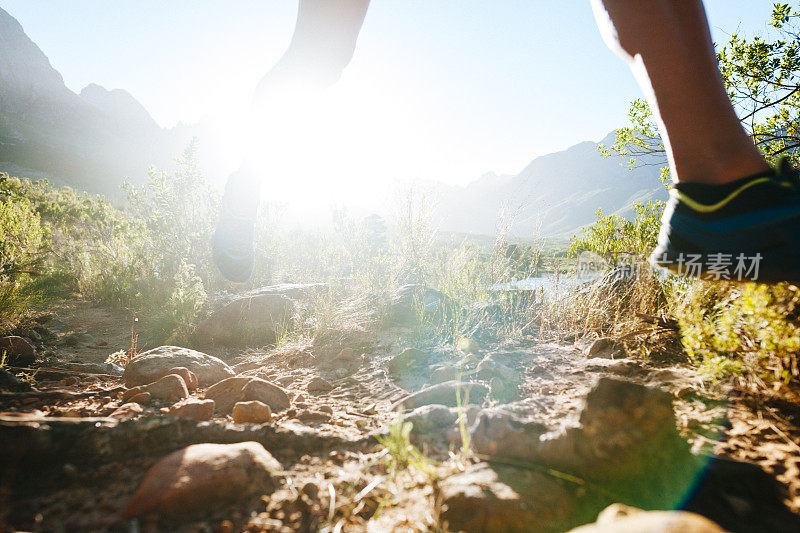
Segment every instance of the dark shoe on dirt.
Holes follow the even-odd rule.
[[[654,266],[682,276],[713,280],[755,281],[768,283],[785,281],[800,282],[800,173],[784,159],[775,170],[719,186],[691,183],[679,183],[672,189],[664,212],[657,246],[650,258],[650,263]]]

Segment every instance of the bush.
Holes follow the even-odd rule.
[[[785,284],[772,285],[696,282],[687,291],[676,309],[676,315],[680,322],[684,346],[688,354],[714,377],[719,378],[730,374],[743,375],[762,382],[780,380],[786,383],[798,377],[798,352],[800,348],[800,289],[793,285]]]

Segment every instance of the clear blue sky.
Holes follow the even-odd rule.
[[[363,183],[380,171],[394,173],[390,178],[440,179],[452,183],[467,183],[487,170],[514,174],[535,156],[561,149],[584,140],[599,140],[612,129],[625,123],[628,103],[640,94],[624,63],[608,51],[601,40],[587,0],[373,0],[353,62],[334,91],[345,109],[362,109],[349,126],[376,140],[375,156],[353,171]],[[205,115],[234,113],[244,108],[257,81],[281,55],[291,35],[296,11],[295,1],[122,0],[0,0],[0,5],[18,20],[63,76],[67,85],[76,92],[89,83],[129,90],[163,126],[195,121]],[[715,40],[722,41],[739,26],[744,33],[762,30],[773,2],[764,0],[712,0],[706,3]],[[383,153],[377,145],[381,138],[392,146]],[[356,132],[349,142],[363,142]]]

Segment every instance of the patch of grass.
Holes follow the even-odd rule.
[[[402,415],[389,427],[389,434],[385,436],[376,436],[377,441],[386,448],[391,470],[395,472],[411,467],[416,469],[429,475],[433,475],[431,468],[432,461],[424,455],[417,447],[412,444],[410,436],[413,428],[413,424],[403,420]]]

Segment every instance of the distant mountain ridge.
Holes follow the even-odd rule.
[[[115,197],[125,176],[135,183],[144,180],[151,164],[167,169],[193,136],[201,136],[201,165],[209,176],[217,180],[225,177],[236,163],[222,160],[214,151],[216,144],[228,131],[209,122],[193,125],[180,124],[170,130],[159,127],[145,108],[128,92],[120,89],[108,90],[96,84],[89,84],[78,95],[65,86],[62,76],[52,66],[47,57],[26,34],[17,20],[0,8],[0,170],[31,177],[47,177],[58,184]],[[518,175],[499,175],[489,172],[465,187],[435,184],[438,200],[435,220],[441,231],[463,234],[493,235],[499,227],[512,220],[511,234],[521,238],[569,235],[593,221],[598,207],[608,214],[630,215],[632,202],[666,198],[666,191],[659,181],[659,168],[665,163],[656,159],[648,161],[649,165],[629,170],[623,157],[603,157],[597,150],[598,143],[582,142],[563,151],[535,158]],[[613,133],[601,142],[611,144]]]
[[[47,57],[26,34],[17,20],[0,8],[0,168],[29,169],[45,175],[56,176],[64,182],[77,188],[114,195],[124,177],[129,176],[134,182],[143,180],[150,165],[169,165],[173,158],[188,141],[188,136],[160,128],[141,104],[123,90],[110,91],[92,83],[77,95],[65,86],[62,76],[52,66]]]
[[[647,164],[628,169],[628,159],[618,156],[604,157],[598,150],[598,144],[610,145],[614,139],[613,131],[599,143],[582,142],[565,150],[536,158],[515,176],[487,174],[464,187],[441,187],[438,191],[437,223],[440,230],[490,235],[511,221],[510,233],[517,237],[528,238],[543,236],[568,236],[596,219],[595,214],[599,207],[606,214],[632,215],[632,203],[666,199],[667,191],[660,181],[660,168],[667,163],[656,156],[639,162]]]

